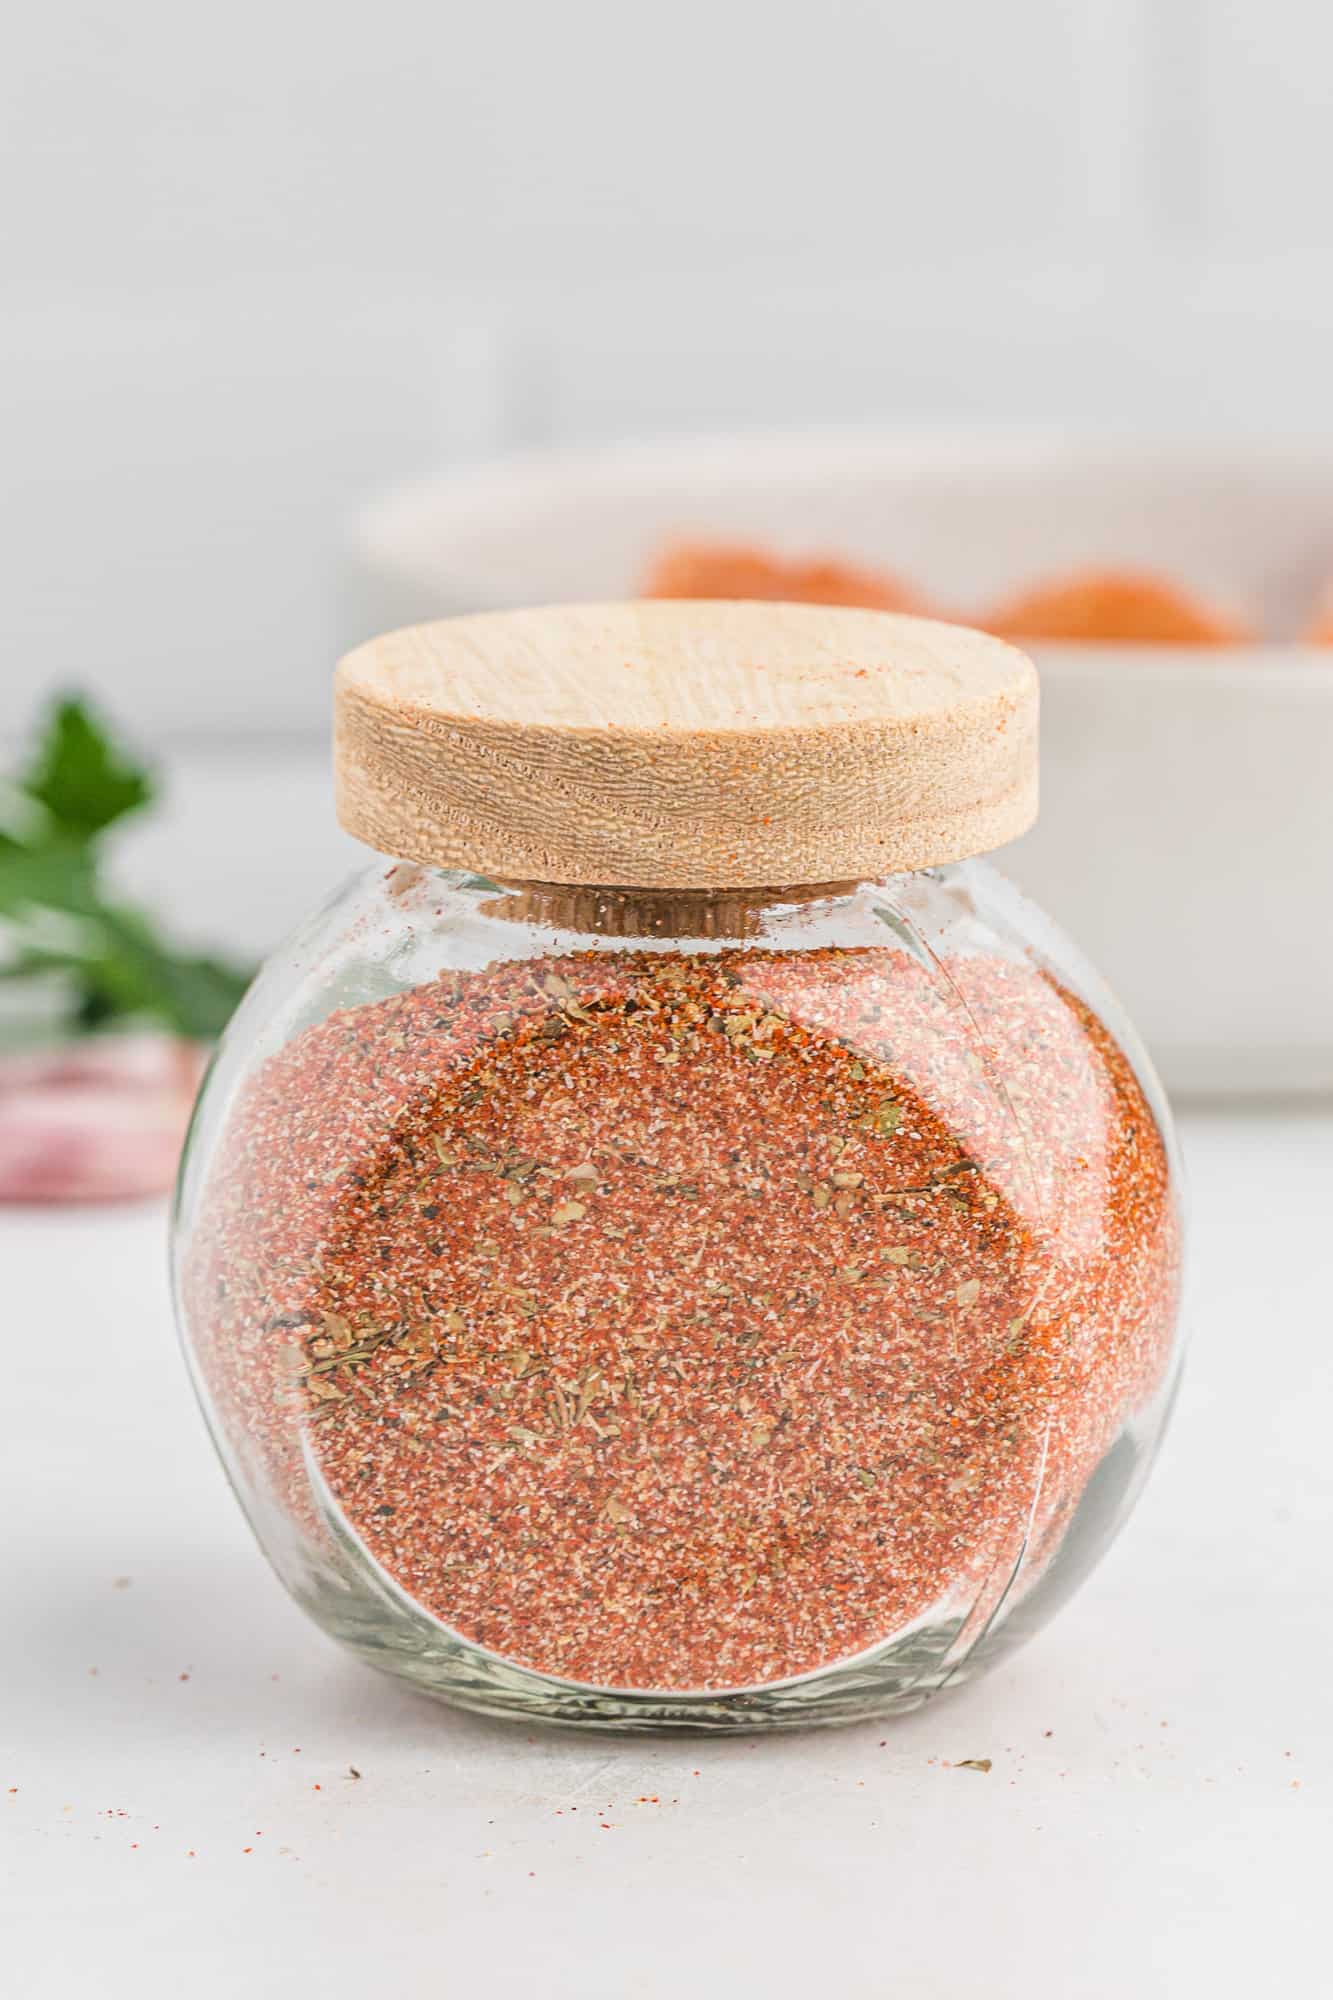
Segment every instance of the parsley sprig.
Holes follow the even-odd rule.
[[[219,1033],[248,985],[250,971],[224,959],[178,950],[146,913],[120,901],[104,881],[105,836],[110,829],[154,802],[154,777],[109,732],[83,701],[71,695],[55,702],[31,757],[12,779],[0,782],[0,977],[11,982],[58,973],[70,991],[75,1026],[88,1030],[135,1021],[156,1022],[184,1036],[208,1041]]]

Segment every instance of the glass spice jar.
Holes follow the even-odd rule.
[[[469,1707],[573,1723],[747,1728],[829,1722],[905,1708],[988,1665],[1036,1629],[1091,1569],[1132,1506],[1160,1437],[1175,1383],[1181,1231],[1176,1158],[1162,1095],[1120,1009],[1062,936],[977,856],[1019,834],[1035,816],[1037,685],[1025,656],[982,634],[892,614],[769,605],[645,603],[465,618],[392,634],[348,656],[336,683],[339,817],[382,855],[269,962],[227,1033],[198,1108],[178,1191],[174,1263],[179,1314],[202,1401],[235,1488],[275,1569],[316,1621],[368,1661]]]

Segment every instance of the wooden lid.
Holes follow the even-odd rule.
[[[1034,666],[1014,647],[966,628],[883,612],[763,603],[645,602],[553,607],[448,620],[392,632],[353,651],[339,664],[334,705],[338,818],[349,832],[388,855],[527,881],[671,888],[768,886],[881,876],[986,852],[1022,833],[1036,817],[1038,692]]]

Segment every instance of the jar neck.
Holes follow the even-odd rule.
[[[720,889],[668,889],[517,882],[497,884],[497,895],[482,907],[487,916],[599,935],[659,939],[753,938],[762,933],[766,917],[776,906],[797,907],[834,902],[856,892],[856,882]]]

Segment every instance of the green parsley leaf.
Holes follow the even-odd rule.
[[[186,1038],[209,1041],[219,1036],[249,985],[250,971],[215,957],[173,952],[148,920],[133,911],[111,908],[104,911],[99,926],[103,949],[83,960],[80,969],[86,993],[80,1015],[89,1026],[113,1016],[132,1014],[156,1018]]]
[[[140,809],[154,797],[150,775],[113,742],[86,706],[78,697],[66,697],[56,703],[29,769],[18,778],[20,788],[47,809],[56,828],[74,838],[88,840],[130,812]]]
[[[59,839],[31,848],[6,839],[0,846],[0,917],[16,917],[40,907],[78,916],[94,915],[99,908],[94,859],[85,845],[66,839]]]
[[[148,916],[109,897],[100,878],[98,835],[125,815],[151,802],[154,787],[146,771],[112,739],[82,701],[72,696],[57,703],[29,768],[8,788],[19,809],[0,830],[0,976],[8,982],[57,974],[68,988],[74,1023],[89,1029],[132,1020],[155,1021],[183,1037],[210,1041],[220,1033],[249,983],[249,970],[221,958],[174,949]]]

